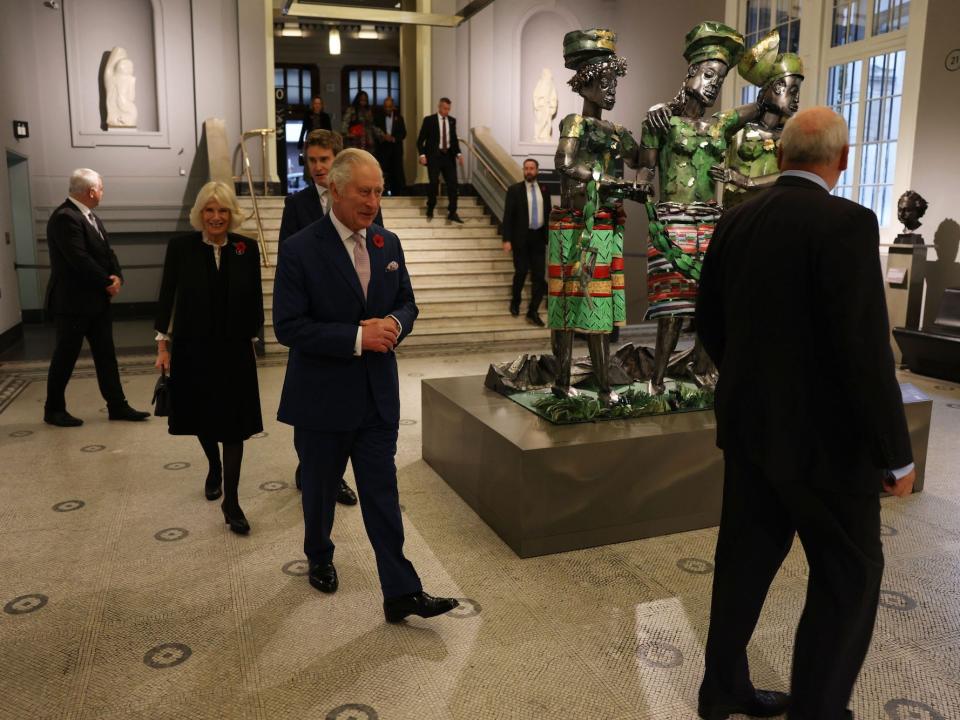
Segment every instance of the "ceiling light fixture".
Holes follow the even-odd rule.
[[[341,55],[341,42],[339,29],[334,28],[329,31],[329,51],[330,55]]]
[[[380,36],[374,25],[361,25],[356,37],[359,39],[370,40],[378,40]]]
[[[293,22],[285,22],[280,33],[281,37],[303,37],[304,35],[303,31],[297,23]]]

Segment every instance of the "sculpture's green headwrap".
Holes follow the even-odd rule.
[[[752,84],[762,88],[779,79],[791,75],[803,77],[804,72],[802,59],[794,53],[779,53],[780,38],[779,33],[775,28],[744,54],[738,65],[738,71],[740,76]]]
[[[686,35],[684,56],[690,65],[709,60],[720,60],[730,68],[738,63],[745,50],[745,42],[743,36],[736,30],[722,23],[714,21],[706,21],[697,25]]]
[[[616,35],[613,31],[605,29],[592,29],[588,30],[576,30],[566,33],[563,42],[563,51],[566,68],[575,70],[587,63],[594,62],[607,58],[615,54],[616,48]]]

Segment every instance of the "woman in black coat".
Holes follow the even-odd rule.
[[[299,150],[303,150],[305,139],[309,133],[313,130],[319,129],[332,130],[331,119],[328,113],[323,110],[324,107],[323,100],[318,94],[312,98],[310,110],[306,115],[303,121],[301,132],[297,144]]]
[[[238,503],[238,488],[244,440],[263,430],[259,395],[254,341],[264,320],[259,252],[254,240],[228,232],[241,224],[242,215],[231,187],[221,182],[210,182],[202,187],[190,215],[191,225],[198,231],[175,237],[168,244],[164,265],[156,323],[158,350],[156,366],[170,371],[170,413],[168,421],[170,435],[197,435],[210,464],[204,492],[208,500],[224,497],[221,507],[225,521],[233,532],[245,534],[251,529]],[[223,443],[222,463],[218,443]]]

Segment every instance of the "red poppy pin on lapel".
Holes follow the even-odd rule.
[[[373,238],[373,243],[375,247],[380,248],[384,247],[384,239],[382,235],[376,234]]]
[[[234,243],[235,251],[237,255],[244,255],[246,248],[246,244],[242,241],[238,241]]]

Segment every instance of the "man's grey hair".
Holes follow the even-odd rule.
[[[352,181],[355,169],[361,165],[370,165],[377,169],[382,181],[382,172],[379,163],[371,153],[357,148],[347,148],[337,155],[328,173],[328,183],[336,188],[338,193],[342,193],[348,184]]]
[[[790,164],[811,165],[826,164],[834,161],[849,142],[849,131],[845,120],[837,113],[827,108],[819,107],[797,114],[786,123],[781,136],[781,149],[783,161]]]
[[[80,168],[72,171],[69,181],[69,194],[75,196],[83,196],[89,189],[102,183],[102,178],[96,171],[86,168]]]

